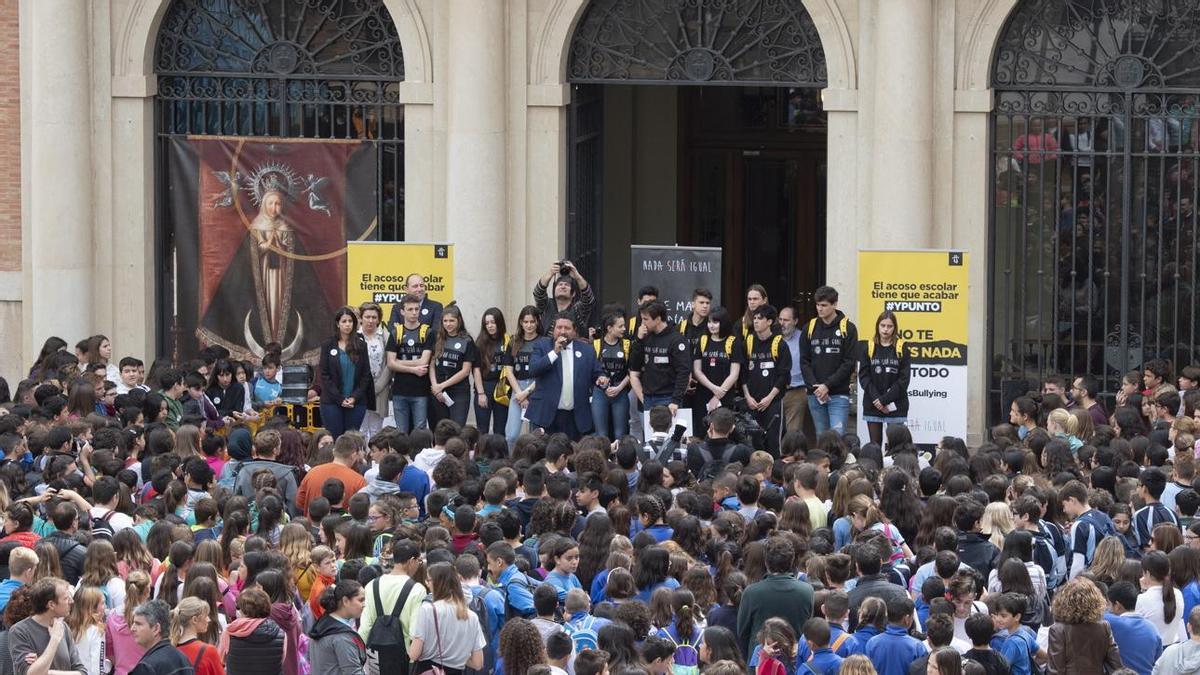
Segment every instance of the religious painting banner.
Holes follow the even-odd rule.
[[[346,242],[372,237],[376,229],[376,151],[372,145],[357,140],[343,141],[209,137],[189,137],[172,139],[168,215],[174,226],[176,252],[174,309],[184,356],[210,344],[226,347],[236,359],[260,358],[273,343],[279,345],[285,361],[315,361],[320,344],[333,334],[332,313],[346,303]]]
[[[346,288],[348,303],[356,307],[365,302],[374,302],[381,305],[384,321],[390,317],[393,304],[401,301],[406,293],[406,281],[409,274],[418,273],[425,280],[427,297],[446,305],[454,300],[453,245],[444,243],[388,242],[364,242],[348,243]]]
[[[907,424],[917,444],[937,444],[946,435],[965,438],[967,433],[968,323],[968,252],[947,250],[859,250],[858,327],[860,340],[869,340],[874,336],[876,318],[886,309],[896,315],[899,333],[910,356],[911,374],[908,391],[909,409]],[[868,433],[859,408],[859,436],[866,439]]]

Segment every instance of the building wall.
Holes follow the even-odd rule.
[[[477,0],[384,0],[395,20],[405,50],[406,220],[410,240],[452,240],[458,245],[464,308],[524,305],[531,283],[564,249],[566,194],[566,112],[571,90],[564,77],[571,34],[589,0],[496,0],[483,12]],[[828,282],[843,289],[843,306],[854,316],[857,248],[892,246],[961,248],[975,253],[972,276],[971,377],[972,438],[978,439],[984,423],[987,256],[988,69],[997,34],[1015,0],[803,0],[821,35],[830,74],[822,98],[829,115]],[[12,294],[13,282],[0,282],[0,334],[21,333],[19,361],[24,364],[52,328],[70,341],[99,330],[111,336],[117,352],[152,357],[154,340],[153,55],[155,31],[169,0],[42,0],[22,4],[21,60],[60,48],[65,39],[86,46],[73,69],[51,74],[88,87],[91,96],[66,95],[53,89],[21,90],[30,110],[65,106],[84,129],[82,152],[55,154],[41,171],[20,163],[31,204],[24,204],[23,319],[19,326],[4,313],[4,288]],[[45,238],[77,234],[96,254],[65,266],[64,279],[83,273],[93,282],[81,293],[36,273],[54,249]],[[91,199],[80,217],[62,224],[49,221],[57,194],[52,177],[65,173],[77,180],[83,163]],[[29,154],[41,158],[57,141],[53,125],[22,123]],[[493,258],[499,250],[511,261],[503,279],[476,278],[474,261]],[[0,237],[12,237],[12,200],[0,197]],[[19,0],[0,0],[0,31],[7,30]],[[0,54],[0,86],[12,86],[4,76],[15,52]],[[0,134],[12,133],[3,122],[11,96],[0,96]],[[5,136],[0,136],[0,173],[17,164],[4,159]],[[0,276],[17,258],[0,249]],[[631,228],[656,214],[628,214]],[[487,200],[469,205],[464,199],[467,188]],[[46,70],[26,69],[23,85]],[[13,367],[0,360],[0,372],[12,378]],[[626,161],[638,165],[633,150],[626,150]],[[27,10],[46,4],[58,12]],[[0,191],[16,182],[0,180]]]
[[[18,49],[2,49],[0,53],[0,344],[19,345],[22,333],[21,306],[22,233],[21,228],[21,153],[20,58]],[[18,0],[0,0],[0,44],[10,45],[19,44],[19,13]],[[21,370],[21,350],[7,349],[0,351],[0,377],[8,377],[11,387],[15,385],[12,377]]]

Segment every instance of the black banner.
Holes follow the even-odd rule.
[[[674,247],[633,245],[631,249],[631,292],[635,294],[631,307],[636,308],[638,289],[649,284],[659,289],[659,299],[666,304],[670,322],[677,323],[690,315],[693,291],[704,287],[713,293],[714,305],[721,303],[722,250],[718,248],[698,247]]]

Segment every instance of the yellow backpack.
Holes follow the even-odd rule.
[[[847,336],[848,325],[849,321],[847,317],[843,316],[839,323],[840,330],[843,337]],[[812,334],[815,329],[818,319],[816,316],[807,324],[807,336],[811,339]]]
[[[725,353],[728,355],[732,356],[732,349],[734,344],[735,338],[734,336],[730,336],[725,339],[724,343]],[[709,338],[709,335],[701,335],[699,344],[701,356],[706,350]]]
[[[625,354],[625,358],[628,359],[630,354],[631,340],[627,338],[623,338],[621,342],[623,353]],[[595,339],[593,342],[594,349],[597,357],[601,358],[603,345],[602,339]]]
[[[783,340],[782,335],[777,334],[772,337],[770,347],[770,352],[773,359],[777,359],[779,354],[779,346]],[[753,341],[755,337],[752,333],[746,337],[746,343],[747,355],[750,355],[753,351]]]
[[[419,341],[424,342],[428,334],[429,326],[423,323],[419,325],[418,336]],[[394,334],[398,341],[403,337],[404,332],[406,329],[403,323],[394,324]]]
[[[875,349],[876,341],[873,339],[867,341],[867,351],[868,361],[872,360]],[[903,358],[905,346],[903,340],[897,339],[895,343],[896,351],[898,358]]]

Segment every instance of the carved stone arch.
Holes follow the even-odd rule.
[[[990,89],[992,66],[998,42],[1010,16],[1021,0],[985,0],[980,5],[970,20],[958,64],[955,89],[980,91]]]
[[[590,0],[553,0],[536,33],[530,68],[530,85],[563,85],[567,83],[568,60],[576,27],[587,9]],[[826,78],[828,88],[836,90],[852,90],[857,88],[857,71],[854,47],[844,18],[832,0],[803,0],[803,4],[815,25],[825,53]]]
[[[145,81],[154,76],[154,52],[161,22],[172,0],[131,0],[127,12],[120,23],[121,31],[116,37],[113,59],[113,77],[116,82],[133,82],[139,79]],[[427,83],[433,81],[433,62],[429,35],[415,0],[382,0],[396,26],[403,52],[406,83]],[[145,84],[146,92],[153,92],[153,87]]]

